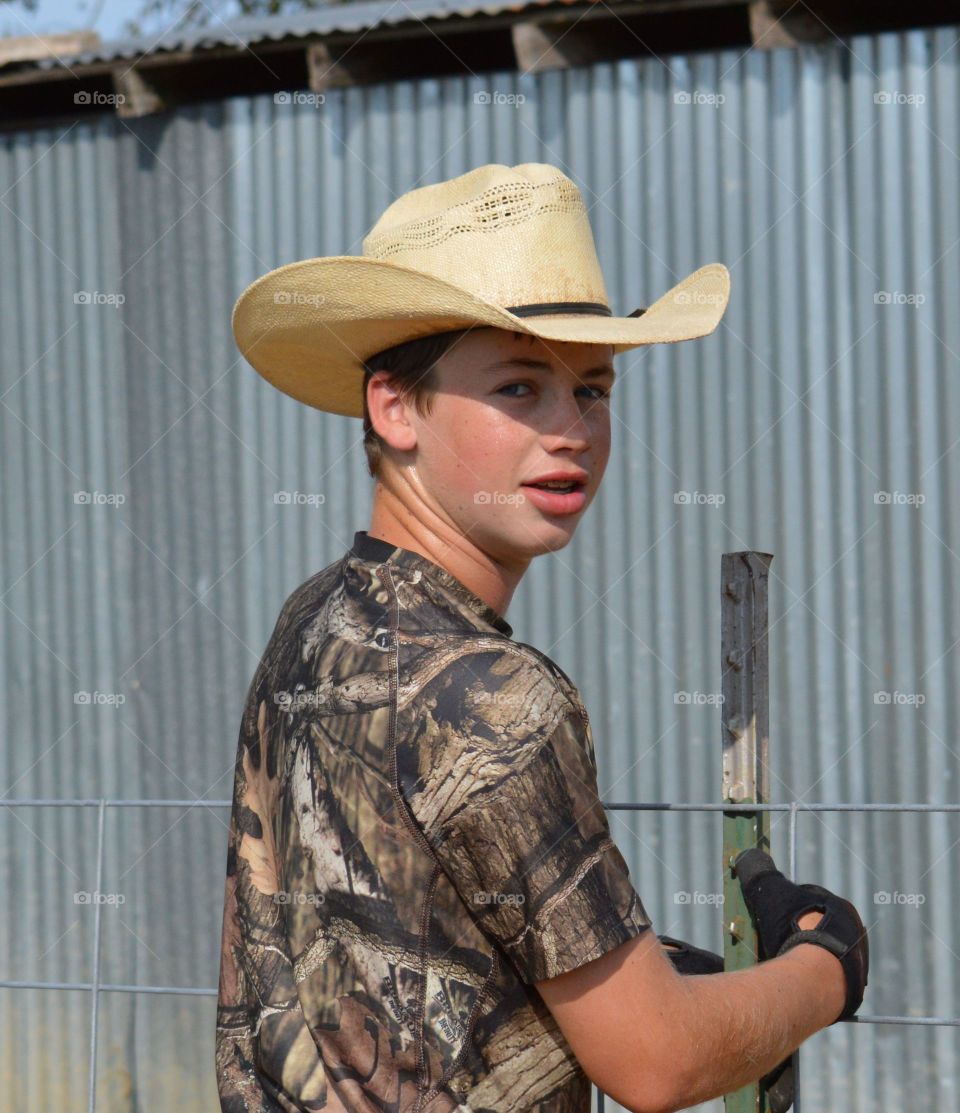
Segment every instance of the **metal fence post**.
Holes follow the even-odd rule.
[[[723,803],[769,803],[768,748],[769,735],[768,626],[768,570],[773,555],[749,551],[721,555],[722,787]],[[737,880],[732,873],[732,862],[741,850],[756,846],[769,852],[769,812],[741,810],[723,813],[724,967],[728,971],[749,968],[757,963],[757,939]],[[767,1113],[768,1105],[763,1087],[754,1082],[724,1097],[726,1113]]]
[[[100,961],[102,930],[102,906],[100,897],[103,887],[105,816],[107,803],[105,799],[99,799],[98,806],[97,850],[96,861],[96,889],[93,900],[94,906],[93,977],[91,988],[91,1020],[88,1088],[88,1112],[94,1113],[96,1105],[97,1057],[100,980]]]

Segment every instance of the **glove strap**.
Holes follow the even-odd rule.
[[[832,1024],[853,1014],[856,1010],[852,988],[852,983],[856,976],[856,971],[848,969],[848,962],[851,949],[835,936],[826,931],[816,928],[797,931],[784,942],[777,954],[782,955],[794,947],[802,943],[811,943],[820,946],[837,956],[844,969],[846,988],[846,997],[843,1010]]]

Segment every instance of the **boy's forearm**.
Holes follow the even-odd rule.
[[[733,1091],[764,1076],[812,1035],[831,1024],[844,1008],[844,980],[839,960],[821,947],[803,943],[780,957],[748,969],[721,974],[682,977],[686,1001],[682,1023],[687,1035],[683,1042],[686,1061],[673,1109],[682,1109]],[[670,1067],[677,1069],[676,1054]]]

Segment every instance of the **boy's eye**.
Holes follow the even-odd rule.
[[[586,386],[579,388],[589,392],[593,392],[592,397],[596,400],[601,400],[609,397],[610,391],[601,387],[593,387]],[[509,391],[516,387],[528,387],[530,384],[519,382],[506,384],[497,390],[497,394],[505,391]],[[512,397],[523,397],[524,395],[511,394]]]

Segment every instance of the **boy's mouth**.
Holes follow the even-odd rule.
[[[536,479],[522,484],[527,487],[535,487],[542,490],[568,494],[585,487],[588,476],[586,472],[576,471],[578,472],[567,472],[547,473]]]
[[[561,473],[550,476],[542,476],[537,479],[521,485],[527,492],[526,497],[527,501],[544,513],[553,516],[568,516],[580,513],[587,503],[586,487],[589,476],[585,471],[573,475]]]
[[[542,482],[523,484],[523,486],[527,486],[536,487],[540,489],[562,493],[570,493],[584,485],[580,483],[571,481],[566,483],[551,482],[547,483]]]

